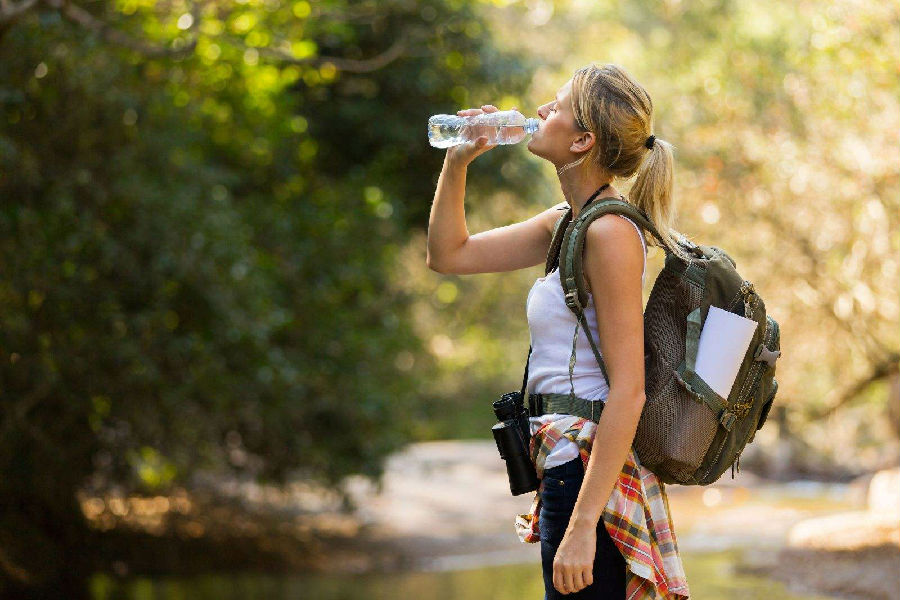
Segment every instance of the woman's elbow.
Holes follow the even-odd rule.
[[[430,255],[432,254],[426,254],[426,265],[429,269],[438,273],[445,273],[445,271],[441,265]]]

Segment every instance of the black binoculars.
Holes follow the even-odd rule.
[[[539,484],[535,467],[530,457],[529,447],[531,435],[528,410],[524,407],[524,398],[521,390],[504,394],[492,404],[494,412],[499,422],[491,428],[500,456],[505,461],[512,495],[518,495],[536,490]]]

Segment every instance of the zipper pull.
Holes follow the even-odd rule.
[[[753,319],[753,304],[755,303],[756,295],[753,283],[748,280],[743,280],[740,287],[740,291],[744,298],[744,316],[749,319]]]

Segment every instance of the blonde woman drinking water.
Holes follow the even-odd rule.
[[[645,278],[647,241],[644,230],[626,216],[607,213],[588,226],[583,259],[584,279],[590,293],[584,315],[606,364],[610,385],[596,360],[577,362],[570,378],[569,355],[575,329],[578,354],[593,357],[587,336],[576,328],[576,317],[566,306],[557,268],[535,281],[526,300],[526,314],[532,344],[527,381],[527,395],[552,397],[573,392],[577,401],[596,409],[596,419],[558,412],[531,415],[532,455],[541,484],[530,513],[517,516],[515,525],[522,541],[540,544],[546,599],[686,598],[690,595],[672,527],[665,490],[653,473],[638,464],[632,445],[645,398],[642,290]],[[673,146],[652,134],[652,103],[647,91],[619,66],[591,64],[580,69],[558,89],[553,99],[536,109],[541,122],[526,146],[531,153],[554,164],[565,200],[522,222],[469,235],[464,208],[467,165],[494,147],[485,136],[448,148],[429,217],[426,264],[438,273],[463,274],[512,271],[542,264],[546,260],[555,224],[566,209],[575,220],[588,204],[607,198],[626,200],[646,212],[668,245],[677,248],[672,196]],[[628,200],[613,183],[635,176]],[[458,112],[462,116],[498,111],[492,104]]]

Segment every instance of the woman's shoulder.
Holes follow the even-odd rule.
[[[628,274],[633,271],[637,278],[642,278],[646,253],[643,238],[630,219],[622,218],[617,214],[606,214],[589,223],[585,236],[585,249],[584,270],[585,278],[590,281],[590,272],[600,276],[601,281],[606,280],[614,273]]]
[[[639,240],[643,240],[643,235],[639,228],[633,220],[624,215],[613,213],[609,213],[595,219],[589,224],[585,235],[586,245],[593,241],[601,244],[610,242],[628,244],[628,240],[635,238],[635,230]]]
[[[616,213],[618,214],[614,215],[617,216],[626,221],[630,224],[633,229],[637,232],[645,251],[646,251],[646,240],[644,231],[641,228],[635,221],[626,215]]]

